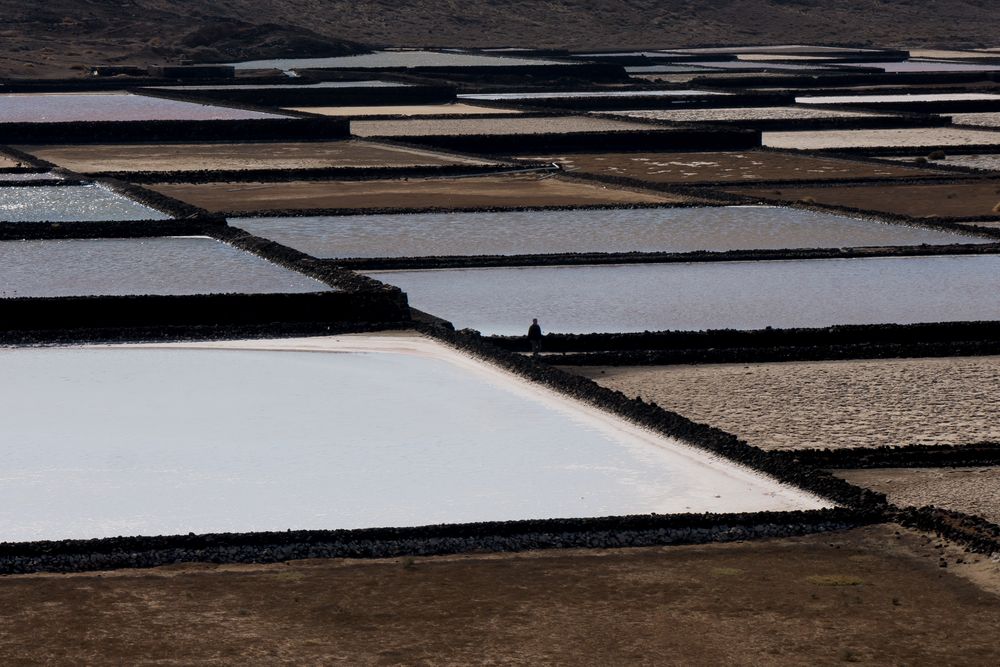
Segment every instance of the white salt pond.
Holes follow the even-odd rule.
[[[653,330],[759,329],[766,328],[821,327],[839,324],[901,323],[989,320],[1000,320],[1000,255],[985,255],[701,263],[368,272],[371,276],[406,290],[411,306],[453,322],[459,328],[471,327],[488,334],[524,335],[532,317],[538,317],[545,330],[564,333],[631,332]]]
[[[187,102],[121,92],[103,92],[99,93],[48,93],[0,94],[0,122],[21,122],[44,123],[87,121],[207,120],[236,120],[289,117],[283,115],[197,103]]]
[[[974,243],[988,240],[924,228],[888,224],[790,208],[759,206],[726,207],[554,210],[465,213],[306,217],[232,218],[230,224],[319,258],[429,256],[442,255],[504,255],[582,252],[685,252],[701,250],[722,250]]]
[[[824,508],[828,502],[665,437],[661,437],[414,334],[155,345],[0,349],[5,381],[0,387],[0,399],[6,407],[0,447],[4,462],[0,492],[0,542],[113,536],[353,528],[654,513],[776,511]]]
[[[108,295],[184,295],[214,293],[273,293],[330,291],[330,287],[323,283],[207,237],[168,237],[135,239],[93,239],[10,241],[0,242],[0,298]]]
[[[43,221],[60,222],[79,221],[83,222],[125,220],[169,220],[169,215],[138,203],[101,185],[91,184],[81,186],[43,185],[19,187],[15,186],[0,187],[0,222],[32,222]],[[46,179],[54,178],[47,174],[32,174]]]

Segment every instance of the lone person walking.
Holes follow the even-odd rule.
[[[537,357],[542,348],[542,332],[540,327],[537,318],[532,320],[532,324],[529,326],[527,337],[529,342],[530,342],[532,355]]]

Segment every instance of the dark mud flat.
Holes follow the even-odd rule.
[[[389,146],[362,141],[347,140],[332,142],[182,143],[176,144],[101,144],[50,146],[17,146],[21,150],[57,165],[81,173],[108,172],[159,172],[217,170],[341,168],[413,167],[488,164],[480,160],[436,154],[430,151]]]
[[[770,200],[815,202],[819,204],[914,217],[941,217],[950,218],[995,216],[1000,220],[1000,180],[973,181],[943,184],[924,184],[811,187],[795,187],[775,189],[751,189],[733,190],[734,193]]]
[[[880,165],[829,158],[813,157],[771,152],[751,152],[736,152],[673,153],[665,152],[627,153],[589,153],[558,155],[538,159],[560,162],[568,172],[621,177],[657,183],[705,183],[751,181],[816,181],[832,179],[897,178],[914,178],[941,175],[931,170]]]
[[[995,664],[1000,657],[994,638],[1000,614],[996,596],[984,590],[998,582],[996,566],[966,553],[960,566],[951,552],[936,551],[924,536],[887,525],[825,535],[732,544],[612,550],[579,550],[368,561],[325,560],[254,566],[178,565],[146,570],[70,575],[9,576],[0,585],[1,652],[11,663],[233,663],[319,662],[349,664],[479,663],[487,653],[497,662],[578,664],[843,664]],[[951,562],[947,569],[938,566],[941,553]]]
[[[404,208],[504,208],[591,205],[678,203],[691,200],[679,196],[646,194],[594,184],[530,175],[457,178],[374,180],[368,181],[325,181],[274,183],[221,183],[157,185],[152,188],[164,194],[212,211],[246,212],[264,210],[324,209],[366,209],[370,210]]]

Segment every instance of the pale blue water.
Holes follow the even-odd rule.
[[[570,333],[681,330],[822,327],[838,324],[905,323],[978,320],[1000,320],[1000,255],[960,256],[599,266],[373,272],[368,275],[406,290],[411,306],[451,321],[459,328],[470,327],[489,334],[524,335],[532,317],[537,317],[546,331]]]

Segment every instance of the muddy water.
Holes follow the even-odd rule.
[[[99,295],[133,295],[137,294],[180,295],[211,293],[268,293],[325,291],[330,289],[325,284],[281,267],[217,241],[203,237],[174,237],[174,238],[23,241],[0,242],[0,298]]]
[[[985,239],[934,230],[873,222],[826,214],[776,207],[706,207],[696,208],[609,209],[552,211],[518,211],[479,213],[263,218],[231,219],[229,223],[314,256],[323,258],[455,255],[507,255],[540,253],[721,250],[939,244],[986,242]]]
[[[145,220],[159,220],[170,219],[167,214],[143,205],[100,185],[70,186],[0,187],[0,221],[13,222],[48,221],[56,222],[79,221]],[[36,175],[46,178],[52,178],[46,174]]]
[[[674,264],[650,265],[374,272],[372,276],[405,289],[412,306],[452,321],[458,327],[469,327],[493,334],[524,334],[532,317],[538,317],[546,330],[571,333],[659,330],[748,329],[828,326],[836,324],[903,323],[1000,319],[1000,255]]]
[[[29,94],[0,94],[0,122],[28,122],[41,123],[87,121],[199,120],[233,120],[284,117],[275,114],[164,99],[126,93],[33,93]]]

